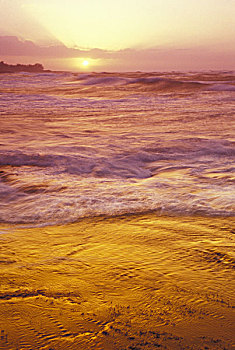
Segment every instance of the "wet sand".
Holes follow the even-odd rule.
[[[155,213],[145,215],[84,219],[74,224],[34,228],[29,228],[0,225],[0,349],[42,349],[49,350],[80,349],[96,350],[189,349],[232,349],[234,342],[234,257],[233,253],[234,219],[229,218],[177,217],[158,217]]]

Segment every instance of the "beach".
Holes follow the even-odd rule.
[[[2,225],[0,230],[1,250],[0,326],[1,332],[0,349],[98,349],[102,350],[141,349],[232,349],[234,342],[234,301],[233,297],[234,283],[234,257],[232,247],[234,231],[234,221],[230,218],[219,218],[159,216],[155,212],[139,215],[90,218],[66,225],[39,227],[25,227]]]

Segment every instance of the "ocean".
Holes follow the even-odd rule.
[[[0,110],[1,116],[0,143],[0,221],[10,223],[38,224],[49,225],[73,222],[83,217],[102,215],[115,215],[156,211],[159,215],[166,214],[181,215],[234,216],[235,212],[234,189],[234,158],[235,154],[234,141],[234,102],[235,78],[232,72],[174,73],[92,73],[88,74],[54,73],[32,74],[28,73],[4,74],[0,75]]]
[[[0,350],[153,350],[157,348],[168,350],[232,350],[235,343],[234,332],[234,279],[235,256],[234,251],[235,215],[235,127],[234,123],[235,75],[230,71],[211,72],[91,73],[52,72],[0,74]]]

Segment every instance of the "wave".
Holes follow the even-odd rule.
[[[104,74],[86,74],[75,77],[75,81],[79,81],[80,85],[87,86],[111,86],[122,85],[127,88],[131,89],[136,88],[140,89],[142,86],[146,91],[146,88],[154,90],[175,90],[200,89],[208,87],[209,84],[202,82],[187,81],[183,81],[176,79],[172,79],[156,76],[151,76],[151,74],[145,75],[147,74],[124,74],[123,76],[119,74],[108,74],[110,75]]]
[[[184,89],[199,89],[207,87],[209,85],[203,83],[197,82],[183,81],[170,79],[166,79],[157,77],[144,77],[140,78],[132,79],[127,83],[130,84],[147,85],[159,90]]]
[[[153,175],[149,169],[159,161],[180,161],[182,166],[192,162],[204,164],[208,167],[210,159],[213,162],[219,161],[219,157],[233,158],[235,154],[234,142],[217,139],[187,138],[169,141],[167,146],[154,142],[145,147],[127,150],[121,150],[111,155],[108,152],[107,155],[99,154],[95,146],[79,148],[70,146],[70,154],[56,154],[24,153],[20,151],[7,151],[0,154],[0,166],[8,166],[19,167],[26,166],[46,168],[51,168],[56,173],[66,173],[84,176],[90,175],[100,177],[117,178],[147,178]],[[68,148],[64,150],[68,153]],[[206,157],[204,162],[202,157]],[[64,151],[62,146],[61,151]]]
[[[47,87],[49,94],[60,94],[64,95],[84,93],[93,95],[97,92],[99,97],[104,97],[103,93],[111,94],[112,90],[114,94],[128,93],[150,93],[151,95],[155,93],[163,94],[170,93],[194,93],[202,91],[209,91],[220,92],[224,91],[233,92],[234,90],[234,77],[227,77],[225,81],[216,81],[216,76],[208,74],[203,80],[203,76],[184,74],[136,73],[95,73],[83,74],[61,73],[43,73],[39,74],[34,74],[34,80],[31,75],[22,78],[17,76],[14,84],[19,87],[24,86],[28,90],[30,86],[33,88],[37,86]],[[12,82],[6,81],[7,86],[12,86]],[[213,78],[215,80],[209,80]]]
[[[92,77],[88,76],[86,79],[82,79],[82,85],[113,85],[126,83],[127,81],[126,79],[119,77]]]
[[[234,76],[222,76],[224,80],[220,81],[221,75],[212,74],[200,75],[181,74],[175,75],[174,73],[166,75],[168,74],[138,73],[127,73],[123,74],[119,73],[92,73],[90,74],[81,74],[72,79],[78,82],[83,86],[97,86],[110,87],[119,85],[128,89],[134,89],[138,91],[160,92],[189,91],[200,91],[200,90],[220,92],[225,91],[235,91],[234,80]]]
[[[235,91],[235,85],[227,84],[213,84],[212,86],[208,88],[208,90],[213,91]]]
[[[213,195],[208,191],[193,193],[183,191],[176,187],[167,186],[167,183],[156,182],[154,187],[148,190],[138,183],[128,184],[121,182],[113,182],[107,181],[104,183],[90,180],[92,181],[81,181],[79,184],[75,182],[72,188],[50,192],[25,193],[20,196],[1,205],[0,218],[0,222],[16,224],[45,225],[63,224],[68,223],[75,222],[82,218],[102,216],[112,216],[136,214],[142,214],[148,212],[155,212],[157,216],[167,215],[186,216],[206,216],[235,217],[235,210],[231,204],[232,197],[231,192],[227,198],[217,198],[217,192]]]
[[[89,147],[90,155],[30,154],[19,152],[10,152],[0,154],[0,163],[1,167],[0,178],[0,221],[13,223],[38,224],[60,224],[76,221],[83,217],[91,217],[101,215],[113,216],[150,211],[155,211],[160,215],[186,215],[235,216],[235,209],[233,205],[234,181],[234,168],[233,164],[234,154],[233,142],[221,140],[212,140],[193,138],[181,140],[175,140],[166,147],[157,143],[134,150],[128,150],[111,155],[101,156],[94,147],[93,153]]]

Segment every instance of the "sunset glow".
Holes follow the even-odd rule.
[[[87,61],[86,57],[103,60],[103,64],[96,67],[97,69],[122,70],[132,70],[179,69],[205,69],[209,66],[213,69],[234,69],[234,46],[235,27],[234,22],[235,2],[227,0],[130,0],[111,1],[107,0],[98,0],[82,1],[70,0],[66,2],[62,0],[41,1],[33,0],[0,0],[0,37],[15,36],[22,44],[26,41],[29,49],[29,40],[38,48],[24,55],[34,57],[49,66],[69,68],[67,59],[72,57],[83,58],[84,62]],[[22,57],[18,44],[10,43],[0,49],[0,55],[4,58],[10,56],[11,63],[17,60],[15,56]],[[90,64],[81,64],[83,68]],[[52,58],[57,58],[57,62]]]

